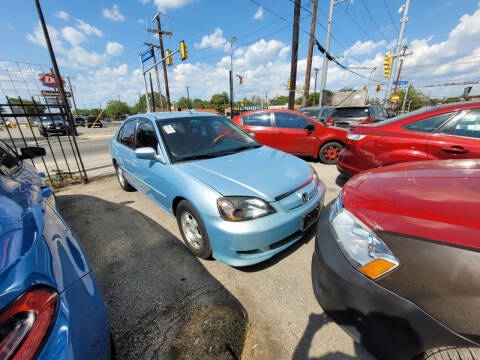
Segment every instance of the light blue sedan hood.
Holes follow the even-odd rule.
[[[265,146],[255,149],[243,151],[235,154],[209,159],[177,164],[182,170],[196,177],[225,196],[256,196],[268,201],[274,201],[276,197],[292,190],[306,183],[311,177],[311,170],[309,164],[294,156]]]

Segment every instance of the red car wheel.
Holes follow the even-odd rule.
[[[334,164],[336,163],[341,150],[343,149],[343,145],[337,142],[328,142],[321,147],[319,151],[319,158],[322,163],[329,164]]]

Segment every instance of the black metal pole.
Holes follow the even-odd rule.
[[[229,78],[230,84],[230,119],[233,119],[233,77],[232,72],[230,69],[229,74],[230,80]]]
[[[80,162],[84,175],[84,182],[88,182],[88,178],[85,169],[76,140],[75,136],[78,135],[77,133],[66,97],[63,85],[58,67],[53,49],[48,32],[48,31],[39,1],[40,0],[35,0],[36,7],[46,42],[49,53],[51,60],[58,89],[59,89],[60,95],[65,108],[66,115],[74,134],[73,139],[74,145],[79,157]]]

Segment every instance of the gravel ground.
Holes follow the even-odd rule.
[[[235,336],[247,336],[243,349],[236,348],[235,353],[246,359],[374,359],[323,312],[313,296],[310,268],[314,244],[313,237],[309,235],[287,250],[264,263],[245,268],[234,268],[214,260],[199,260],[190,255],[183,244],[175,220],[138,192],[128,193],[121,190],[115,177],[106,177],[84,185],[71,186],[57,195],[63,214],[83,242],[104,295],[119,358],[163,359],[174,356],[170,352],[172,342],[178,342],[178,334],[192,333],[184,328],[194,310],[212,306],[231,309],[230,316],[237,316],[245,310],[248,315],[248,325]],[[340,192],[342,182],[335,167],[311,162],[327,187],[326,204]],[[213,342],[224,341],[217,338],[204,340]],[[186,339],[195,346],[196,339]]]

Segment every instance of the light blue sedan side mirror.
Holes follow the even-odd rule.
[[[136,158],[140,159],[153,160],[156,158],[156,153],[154,149],[150,147],[143,147],[135,150],[135,154]]]

